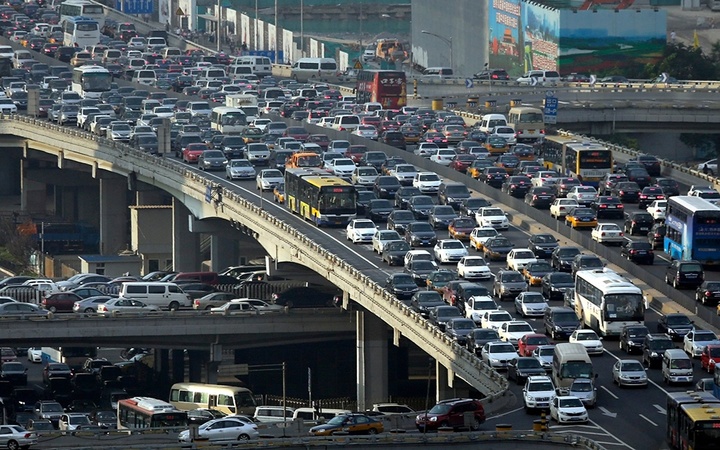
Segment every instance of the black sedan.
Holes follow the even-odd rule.
[[[426,286],[426,281],[429,274],[439,268],[434,261],[419,260],[417,261],[411,261],[409,265],[404,269],[405,273],[409,274],[413,279],[418,286]]]
[[[382,222],[387,221],[388,217],[392,213],[394,209],[392,204],[389,200],[385,199],[373,199],[369,201],[369,202],[367,207],[365,211],[365,216],[370,219],[376,222]]]
[[[428,216],[431,210],[435,205],[432,197],[425,195],[417,195],[409,198],[407,209],[412,212],[416,219],[426,219]]]
[[[694,327],[693,323],[687,315],[680,313],[672,313],[664,316],[660,316],[657,326],[657,332],[669,335],[673,341],[681,341],[689,331],[690,332]]]
[[[382,251],[381,258],[386,263],[390,266],[397,265],[403,265],[404,261],[404,257],[406,253],[410,250],[410,246],[407,242],[403,241],[392,241],[385,244]]]
[[[646,209],[653,201],[658,200],[662,200],[666,198],[664,192],[662,188],[658,186],[648,186],[643,188],[640,194],[638,204],[639,209]]]
[[[619,182],[613,187],[611,191],[611,195],[618,198],[624,203],[634,203],[638,201],[641,189],[639,185],[635,182],[631,181],[625,182]]]
[[[409,223],[416,221],[415,217],[412,212],[405,210],[395,210],[391,212],[387,219],[387,229],[395,230],[401,235],[405,233],[406,228]]]
[[[554,250],[559,246],[558,242],[554,235],[547,233],[540,233],[534,234],[528,239],[528,248],[534,253],[537,258],[549,258]]]
[[[496,329],[475,328],[468,334],[466,344],[468,351],[472,352],[479,356],[482,348],[487,342],[502,342]]]
[[[483,253],[486,260],[496,261],[497,260],[506,260],[508,254],[512,249],[514,245],[512,244],[510,240],[503,236],[497,236],[489,239],[483,244]]]
[[[370,191],[358,191],[357,194],[356,200],[357,214],[364,214],[368,207],[370,201],[377,198],[374,192]]]
[[[572,246],[562,246],[564,247],[559,247],[554,250],[551,257],[551,264],[556,270],[564,272],[571,272],[573,259],[577,255],[581,253],[580,248]]]
[[[432,247],[437,243],[437,239],[435,231],[431,225],[427,222],[413,222],[407,225],[405,236],[405,240],[409,243],[411,247]]]
[[[446,323],[445,331],[448,336],[460,345],[465,346],[469,335],[476,327],[476,326],[472,319],[462,317],[458,318],[453,318]]]
[[[418,291],[418,287],[411,275],[404,273],[394,273],[385,281],[385,289],[387,290],[401,300],[407,300],[411,298],[414,293]]]
[[[419,188],[411,186],[403,186],[395,193],[394,204],[396,208],[404,209],[408,209],[408,203],[413,196],[423,195]]]
[[[0,377],[2,380],[10,382],[14,386],[27,386],[27,368],[24,367],[22,363],[18,362],[6,362],[2,364],[0,371]]]
[[[507,367],[508,375],[508,380],[512,379],[516,381],[517,384],[523,384],[527,378],[527,377],[537,375],[546,375],[547,373],[538,359],[534,357],[519,357],[510,361]]]
[[[643,241],[628,241],[621,247],[621,256],[632,262],[640,264],[647,264],[652,265],[654,262],[654,252],[650,243]]]
[[[669,178],[656,178],[654,181],[656,186],[659,186],[663,191],[667,198],[668,197],[673,196],[680,195],[680,191],[679,184],[676,180]]]
[[[525,197],[525,203],[538,209],[549,209],[550,205],[551,205],[555,198],[555,193],[553,189],[549,187],[543,186],[538,187],[534,187],[528,191]]]
[[[705,281],[696,289],[696,293],[695,295],[696,301],[701,303],[704,305],[709,304],[713,305],[717,305],[720,301],[720,282],[716,281]]]
[[[619,198],[611,196],[599,196],[590,206],[595,212],[597,219],[610,218],[622,218],[624,213],[624,206]]]
[[[574,288],[574,281],[572,275],[566,272],[554,272],[548,274],[543,277],[541,285],[541,291],[544,296],[550,300],[563,300],[566,290]]]
[[[410,302],[410,307],[416,312],[427,318],[431,310],[438,306],[442,306],[446,304],[439,293],[433,290],[428,291],[419,291],[412,295]]]

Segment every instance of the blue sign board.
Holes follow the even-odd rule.
[[[116,0],[116,9],[130,15],[143,14],[153,14],[153,0]]]
[[[465,81],[465,85],[467,89],[473,88],[474,84],[472,79],[470,78],[466,78]]]
[[[207,203],[211,203],[212,201],[212,187],[208,185],[206,188],[205,198],[205,202]]]
[[[551,124],[556,124],[557,122],[558,100],[553,91],[547,91],[545,97],[544,112],[544,119],[546,123]]]

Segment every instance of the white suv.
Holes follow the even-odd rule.
[[[549,409],[551,401],[556,396],[555,388],[551,379],[547,376],[529,376],[526,381],[525,385],[522,392],[524,405],[526,412],[538,409]]]
[[[524,74],[519,78],[516,81],[521,84],[528,84],[532,85],[539,84],[545,84],[549,85],[558,83],[561,81],[558,71],[531,70]]]
[[[413,187],[418,188],[423,194],[432,193],[437,193],[440,185],[442,181],[436,173],[432,172],[419,172],[415,174],[412,183]]]

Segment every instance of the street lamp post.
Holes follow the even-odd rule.
[[[453,59],[453,42],[452,37],[447,37],[425,30],[421,30],[422,35],[423,34],[427,34],[435,37],[439,39],[445,43],[449,46],[450,54],[450,68],[454,70]]]

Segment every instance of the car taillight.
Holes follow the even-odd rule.
[[[540,132],[540,134],[545,134],[545,130],[543,129],[541,129]]]
[[[639,196],[641,197],[639,198],[643,199],[647,198],[647,195],[643,195],[645,194]]]
[[[665,196],[661,194],[662,195],[657,195],[656,198],[659,199],[664,199],[665,197]]]
[[[635,251],[634,249],[630,251],[631,254],[635,254],[636,253],[636,249]]]
[[[705,291],[705,294],[703,295],[707,296],[711,296],[713,294],[709,291]]]
[[[619,190],[619,195],[624,195],[625,193],[625,192],[621,190],[620,192]]]
[[[602,209],[604,208],[607,208],[607,206],[608,205],[602,204],[598,206]]]
[[[622,204],[618,204],[617,207],[619,209],[623,209],[624,207],[624,205]]]
[[[535,200],[539,197],[537,195],[533,195],[533,200]]]

